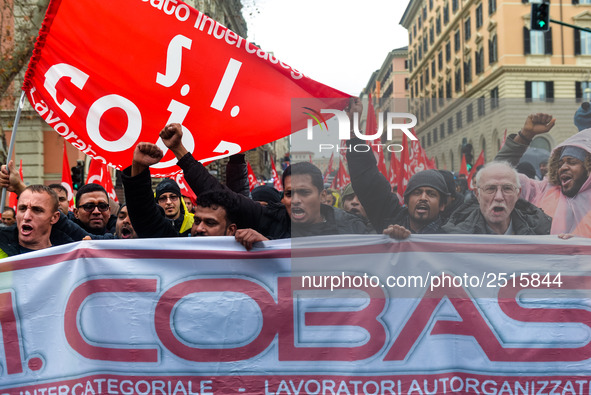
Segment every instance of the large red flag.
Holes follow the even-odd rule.
[[[465,156],[463,153],[461,161],[459,174],[462,175],[468,176],[468,172],[467,167]]]
[[[473,190],[472,181],[472,180],[476,173],[478,167],[484,165],[484,151],[482,150],[477,160],[472,167],[467,179],[468,187]]]
[[[282,191],[283,189],[281,179],[280,179],[276,170],[275,164],[272,155],[271,158],[271,175],[273,179],[274,188],[278,190],[278,191]]]
[[[113,186],[111,176],[107,166],[101,163],[98,160],[94,159],[90,161],[90,162],[86,184],[95,183],[101,185],[107,191],[108,197],[116,202],[119,202]]]
[[[252,191],[258,184],[256,176],[254,173],[254,172],[251,167],[249,162],[247,162],[247,170],[249,186],[250,191],[252,192]]]
[[[18,203],[18,197],[16,193],[10,192],[8,192],[8,207],[12,208],[16,211]],[[22,160],[21,158],[19,165],[19,175],[22,182],[23,180],[23,173]]]
[[[178,172],[174,156],[161,142],[157,133],[166,124],[174,122],[183,124],[185,146],[199,161],[208,162],[259,146],[285,136],[293,130],[305,130],[308,117],[301,111],[292,111],[292,98],[310,99],[308,105],[320,108],[343,108],[349,95],[314,81],[200,12],[179,1],[157,1],[52,0],[49,7],[27,71],[23,87],[31,104],[44,120],[71,144],[93,158],[119,169],[129,166],[137,143],[143,141],[156,143],[166,152],[163,161],[151,167],[153,175],[162,177]]]
[[[66,146],[66,142],[64,141],[63,159],[62,172],[62,176],[61,185],[65,188],[67,192],[67,196],[69,204],[69,210],[73,211],[75,207],[72,181],[71,174],[71,170],[68,159]]]

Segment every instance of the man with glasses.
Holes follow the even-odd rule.
[[[521,187],[519,176],[515,169],[508,162],[490,162],[481,169],[475,176],[476,187],[475,191],[476,201],[472,201],[461,206],[454,212],[449,220],[442,228],[446,233],[477,234],[520,235],[546,235],[550,233],[552,219],[536,206],[524,200],[519,198]]]
[[[101,185],[92,183],[83,186],[79,189],[76,195],[76,206],[74,210],[74,214],[76,218],[75,222],[88,232],[95,235],[102,235],[113,232],[109,230],[109,223],[111,215],[108,196],[106,191]],[[115,218],[112,222],[117,222]]]

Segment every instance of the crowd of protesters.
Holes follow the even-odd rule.
[[[11,161],[0,170],[0,185],[19,196],[16,211],[8,207],[3,211],[0,232],[0,258],[85,239],[113,239],[214,236],[231,236],[249,250],[258,241],[320,235],[383,233],[397,239],[407,238],[414,234],[437,234],[558,235],[561,239],[576,236],[591,237],[591,128],[584,128],[557,146],[539,168],[541,178],[533,166],[517,165],[533,138],[551,130],[556,121],[549,114],[533,114],[528,116],[522,129],[516,134],[510,135],[493,161],[486,164],[475,174],[472,191],[465,180],[446,170],[422,170],[411,177],[401,199],[379,170],[373,153],[348,149],[347,160],[351,182],[340,191],[325,189],[322,172],[310,162],[295,163],[285,169],[282,176],[283,194],[270,186],[260,186],[249,192],[246,165],[243,154],[234,155],[228,163],[227,182],[223,185],[199,162],[195,159],[182,143],[182,127],[178,124],[166,125],[159,134],[163,144],[174,153],[188,185],[197,196],[196,201],[182,195],[179,185],[173,179],[163,179],[153,191],[149,168],[163,158],[163,150],[155,144],[141,142],[135,148],[131,165],[121,172],[126,204],[113,208],[105,188],[97,184],[86,184],[77,191],[74,211],[68,211],[67,190],[59,184],[25,186]],[[360,99],[352,99],[345,110],[351,114],[363,110]],[[362,140],[353,137],[347,144],[363,144]]]

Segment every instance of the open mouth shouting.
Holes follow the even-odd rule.
[[[129,227],[122,227],[120,231],[120,238],[123,239],[128,239],[132,238],[133,232]]]
[[[20,232],[21,236],[25,236],[23,237],[29,236],[32,234],[33,230],[34,230],[32,226],[27,224],[22,224],[20,228]]]
[[[297,222],[300,221],[304,220],[306,216],[306,211],[300,207],[296,207],[292,206],[291,209],[291,214],[292,220]]]
[[[573,184],[573,178],[572,174],[566,172],[562,174],[561,174],[559,178],[561,185],[562,191],[567,190],[571,188]]]

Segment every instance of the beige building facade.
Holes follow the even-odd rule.
[[[518,132],[528,114],[538,112],[550,112],[557,120],[557,124],[550,134],[535,139],[531,145],[549,150],[577,131],[573,123],[573,116],[581,101],[591,99],[591,34],[551,23],[549,32],[530,31],[531,4],[526,1],[504,0],[411,0],[400,22],[409,32],[408,58],[409,70],[410,111],[418,117],[416,132],[429,157],[434,157],[439,168],[457,171],[460,165],[462,149],[466,144],[472,144],[474,160],[483,150],[486,160],[492,160],[500,148],[506,128],[509,134]],[[550,18],[584,27],[591,27],[591,2],[587,0],[571,0],[550,3]]]

